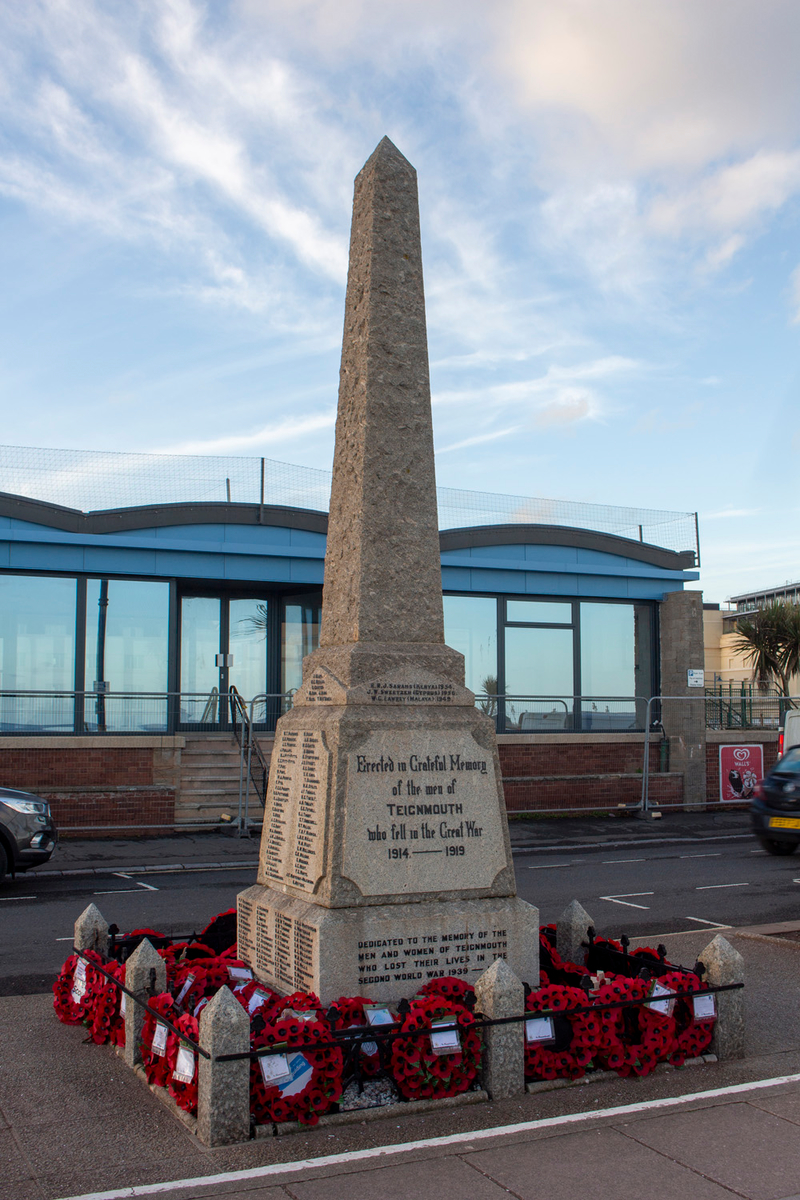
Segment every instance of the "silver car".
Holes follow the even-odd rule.
[[[56,846],[58,834],[48,803],[34,794],[7,788],[0,788],[0,884],[9,871],[12,875],[24,872],[49,860]]]

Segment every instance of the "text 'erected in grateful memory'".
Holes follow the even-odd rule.
[[[406,732],[372,734],[363,749],[350,755],[348,767],[348,804],[344,871],[366,895],[487,887],[505,863],[494,760],[468,733],[452,731],[445,734]]]

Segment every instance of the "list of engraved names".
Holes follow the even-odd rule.
[[[267,802],[267,833],[262,849],[262,871],[266,881],[276,885],[287,884],[304,891],[312,892],[322,872],[323,833],[322,828],[326,800],[329,756],[320,734],[314,732],[287,730],[281,733],[275,753],[275,762],[270,774],[270,784]]]

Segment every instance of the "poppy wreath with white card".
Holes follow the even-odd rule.
[[[94,968],[94,964],[102,965],[102,958],[95,952],[90,950],[85,952],[85,959],[73,953],[66,960],[53,986],[54,1008],[59,1020],[65,1023],[74,1025],[91,1021],[97,999],[104,989],[106,982],[104,976]]]
[[[110,1042],[115,1045],[123,1045],[125,1040],[124,1004],[125,996],[112,980],[102,975],[103,987],[97,994],[91,1017],[90,1028],[91,1040],[97,1044],[103,1044]],[[125,983],[125,964],[113,962],[106,963],[106,970],[120,982]]]
[[[473,986],[460,978],[452,976],[434,978],[424,985],[417,994],[420,997],[442,996],[454,1002],[471,1011],[474,1004],[475,991]],[[469,999],[473,1003],[468,1003]]]
[[[177,1037],[155,1016],[148,1011],[143,1025],[141,1042],[142,1062],[148,1082],[163,1087],[168,1083],[176,1053]],[[180,1014],[176,1008],[172,996],[165,992],[149,1000],[149,1007],[174,1024]]]
[[[699,1057],[711,1043],[716,1015],[698,1019],[695,1014],[695,1004],[692,998],[676,1001],[673,1014],[676,1024],[676,1030],[674,1046],[668,1060],[675,1066],[681,1066],[687,1058]],[[683,972],[675,971],[661,977],[658,982],[674,992],[698,992],[698,1002],[704,998],[709,1008],[714,1010],[713,993],[708,992],[697,975],[692,972]]]
[[[339,1100],[342,1092],[343,1055],[341,1049],[331,1046],[312,1048],[313,1044],[331,1042],[331,1031],[326,1023],[315,1018],[307,1021],[294,1017],[281,1017],[268,1023],[256,1012],[251,1025],[251,1050],[275,1045],[276,1054],[254,1060],[251,1064],[251,1111],[257,1124],[295,1120],[308,1125],[316,1124],[320,1116]]]
[[[633,1004],[628,1007],[607,1008],[600,1013],[601,1030],[598,1048],[597,1062],[602,1067],[614,1070],[621,1076],[649,1074],[659,1062],[668,1059],[674,1046],[676,1025],[672,1016],[646,1004]],[[644,1000],[653,993],[653,981],[609,975],[592,996],[597,1003],[625,1000]],[[663,1008],[665,1002],[655,997],[653,1003]]]
[[[438,995],[414,998],[401,1026],[401,1032],[427,1031],[429,1036],[399,1037],[393,1041],[391,1062],[392,1074],[402,1095],[409,1099],[449,1097],[467,1091],[475,1080],[481,1061],[481,1040],[474,1027],[475,1017],[458,1002]],[[437,1042],[455,1041],[452,1034],[446,1039],[443,1031],[437,1034],[434,1025],[455,1025],[459,1049],[450,1049],[445,1044],[437,1048]]]
[[[371,1026],[366,1010],[375,1008],[374,1002],[364,997],[341,997],[332,1004],[327,1017],[333,1021],[333,1027],[336,1031],[359,1028],[367,1028]],[[364,1076],[372,1077],[380,1071],[380,1057],[376,1043],[372,1041],[364,1041],[361,1047],[359,1067]]]
[[[558,1078],[576,1079],[581,1077],[597,1052],[601,1028],[600,1018],[596,1013],[569,1011],[587,1006],[586,993],[577,988],[559,984],[551,984],[527,995],[526,1010],[532,1013],[556,1011],[559,1018],[550,1018],[553,1041],[529,1039],[528,1033],[539,1033],[544,1030],[531,1029],[532,1022],[526,1022],[525,1051],[525,1077],[531,1079],[550,1080]]]
[[[191,1114],[195,1114],[197,1109],[198,1083],[198,1058],[196,1052],[192,1046],[172,1036],[169,1040],[168,1071],[167,1088],[179,1107]],[[189,1039],[195,1043],[199,1043],[199,1023],[191,1014],[185,1013],[175,1019],[175,1026]]]

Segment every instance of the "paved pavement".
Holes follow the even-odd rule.
[[[417,1198],[559,1200],[589,1195],[618,1200],[744,1197],[748,1200],[800,1200],[800,943],[766,929],[725,931],[746,962],[747,1052],[743,1060],[658,1072],[643,1080],[604,1079],[497,1102],[316,1129],[213,1151],[205,1149],[108,1049],[83,1042],[84,1030],[56,1022],[48,995],[0,997],[0,1196],[5,1200],[62,1200],[67,1197],[165,1195],[180,1200],[221,1196],[251,1200],[410,1200]],[[254,860],[257,847],[238,839],[199,837],[63,844],[71,865],[52,863],[56,869],[81,870]],[[741,814],[673,818],[661,825],[657,836],[725,838],[748,832]],[[670,937],[668,950],[671,960],[690,964],[714,931],[699,931]],[[550,845],[579,845],[587,830],[557,822],[535,823]],[[603,837],[636,839],[644,823],[618,822]]]

